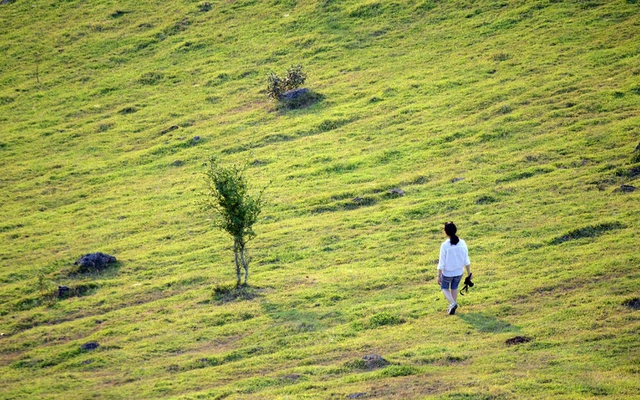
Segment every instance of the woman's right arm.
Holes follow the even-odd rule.
[[[465,266],[468,275],[471,275],[470,266],[470,260],[468,254],[468,249],[465,243],[465,251],[466,255]]]

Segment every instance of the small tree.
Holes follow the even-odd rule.
[[[307,76],[301,65],[293,66],[287,69],[285,78],[282,78],[272,72],[267,75],[267,87],[266,91],[269,98],[273,100],[279,100],[282,94],[290,90],[296,89],[303,85],[306,80]]]
[[[264,188],[256,196],[249,195],[247,181],[245,175],[246,167],[235,164],[228,166],[221,166],[213,156],[207,166],[206,177],[207,189],[204,203],[205,207],[214,213],[214,226],[230,234],[234,241],[233,248],[237,279],[237,286],[241,286],[242,270],[244,268],[244,284],[247,284],[249,272],[249,260],[247,256],[246,245],[249,240],[255,237],[255,233],[252,228],[260,213],[263,203],[262,196]]]
[[[286,72],[285,80],[288,91],[289,90],[295,89],[301,86],[305,83],[307,76],[303,69],[301,65],[291,66]]]
[[[267,77],[267,95],[270,99],[274,100],[278,100],[282,94],[286,91],[285,81],[276,74],[271,72]]]

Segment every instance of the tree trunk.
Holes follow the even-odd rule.
[[[245,243],[241,243],[240,251],[241,261],[245,272],[244,283],[246,286],[248,282],[249,266],[245,256]]]
[[[240,244],[238,240],[234,240],[234,253],[236,268],[237,281],[236,286],[240,286],[241,284],[241,269],[240,248]]]

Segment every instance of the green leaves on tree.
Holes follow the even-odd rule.
[[[213,224],[215,228],[225,231],[233,238],[234,259],[236,267],[237,285],[241,285],[242,277],[242,270],[244,270],[244,284],[247,285],[249,270],[249,261],[246,248],[247,242],[256,236],[253,227],[262,209],[264,188],[254,195],[249,194],[247,178],[245,174],[247,167],[236,164],[226,166],[219,164],[216,158],[212,157],[207,164],[206,177],[206,191],[203,203],[206,209],[214,214]]]

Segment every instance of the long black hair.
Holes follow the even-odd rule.
[[[450,241],[451,245],[457,245],[460,239],[456,236],[457,228],[454,223],[450,221],[445,223],[444,226],[445,233],[450,237]]]

